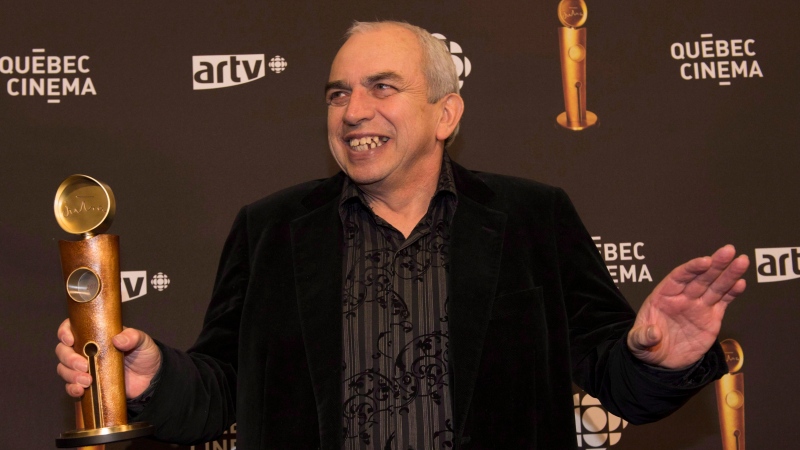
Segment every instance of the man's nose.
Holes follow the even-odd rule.
[[[356,125],[363,121],[371,119],[374,115],[374,103],[376,99],[372,97],[366,89],[354,89],[351,93],[349,101],[346,107],[343,119],[348,125]]]

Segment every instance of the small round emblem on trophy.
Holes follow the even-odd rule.
[[[68,233],[80,235],[86,238],[105,232],[110,226],[115,215],[116,205],[113,193],[109,186],[89,176],[77,174],[70,176],[62,182],[57,191],[54,203],[54,214],[61,228]]]
[[[584,0],[562,0],[558,6],[558,14],[560,22],[566,27],[573,28],[577,28],[583,25],[587,18],[587,6]]]

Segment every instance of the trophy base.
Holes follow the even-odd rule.
[[[567,117],[567,113],[563,112],[557,116],[557,123],[561,126],[568,129],[573,130],[580,131],[595,125],[598,123],[598,119],[597,115],[589,111],[586,111],[586,118],[584,123],[577,124],[569,123]]]
[[[80,430],[75,430],[62,433],[60,437],[56,439],[56,448],[69,448],[98,445],[114,442],[128,440],[151,435],[153,431],[153,426],[143,422],[139,422],[131,424],[100,428]]]

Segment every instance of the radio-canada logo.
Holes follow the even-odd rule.
[[[742,78],[763,78],[764,75],[756,58],[756,41],[752,39],[714,39],[712,33],[700,34],[700,40],[691,42],[675,42],[670,47],[670,53],[673,59],[682,62],[679,67],[679,72],[682,79],[687,80],[717,80],[720,86],[730,86],[733,79]]]
[[[619,443],[622,436],[622,430],[627,427],[628,422],[605,410],[601,405],[600,401],[590,395],[581,392],[573,394],[576,431],[578,448],[605,450]]]
[[[591,236],[598,250],[601,254],[611,277],[615,283],[620,283],[631,282],[635,283],[642,282],[652,282],[653,280],[648,267],[644,261],[645,259],[644,249],[645,245],[643,242],[602,242],[601,236]]]
[[[237,54],[235,55],[205,55],[192,57],[193,90],[201,90],[216,89],[240,85],[257,80],[265,76],[267,68],[277,74],[284,72],[288,66],[286,59],[277,54],[269,60],[264,54]]]
[[[7,95],[14,97],[33,97],[46,98],[47,103],[54,104],[60,103],[63,98],[74,96],[96,96],[97,92],[93,81],[89,74],[91,70],[90,57],[86,55],[47,55],[45,48],[33,48],[30,55],[18,56],[0,56],[0,74],[8,76],[5,83]]]
[[[755,249],[755,262],[757,273],[757,281],[761,283],[785,281],[800,278],[800,247],[790,247],[786,248],[767,248]]]
[[[432,36],[442,41],[446,46],[451,55],[451,57],[455,65],[459,81],[459,88],[463,87],[464,79],[471,73],[471,62],[467,57],[463,55],[463,49],[457,42],[447,39],[443,34],[437,33],[432,33]]]
[[[148,278],[147,271],[120,271],[121,281],[121,288],[122,302],[133,300],[147,295],[148,291]],[[159,272],[149,279],[149,283],[152,288],[159,292],[163,291],[169,287],[170,281],[169,277],[161,272]]]

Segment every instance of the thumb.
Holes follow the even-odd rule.
[[[659,328],[653,325],[635,327],[629,332],[627,341],[630,349],[635,352],[638,351],[642,351],[655,346],[661,342],[662,334]]]
[[[148,335],[134,328],[125,328],[123,331],[112,338],[112,342],[117,349],[123,352],[130,352],[138,349],[147,343],[148,339]]]

